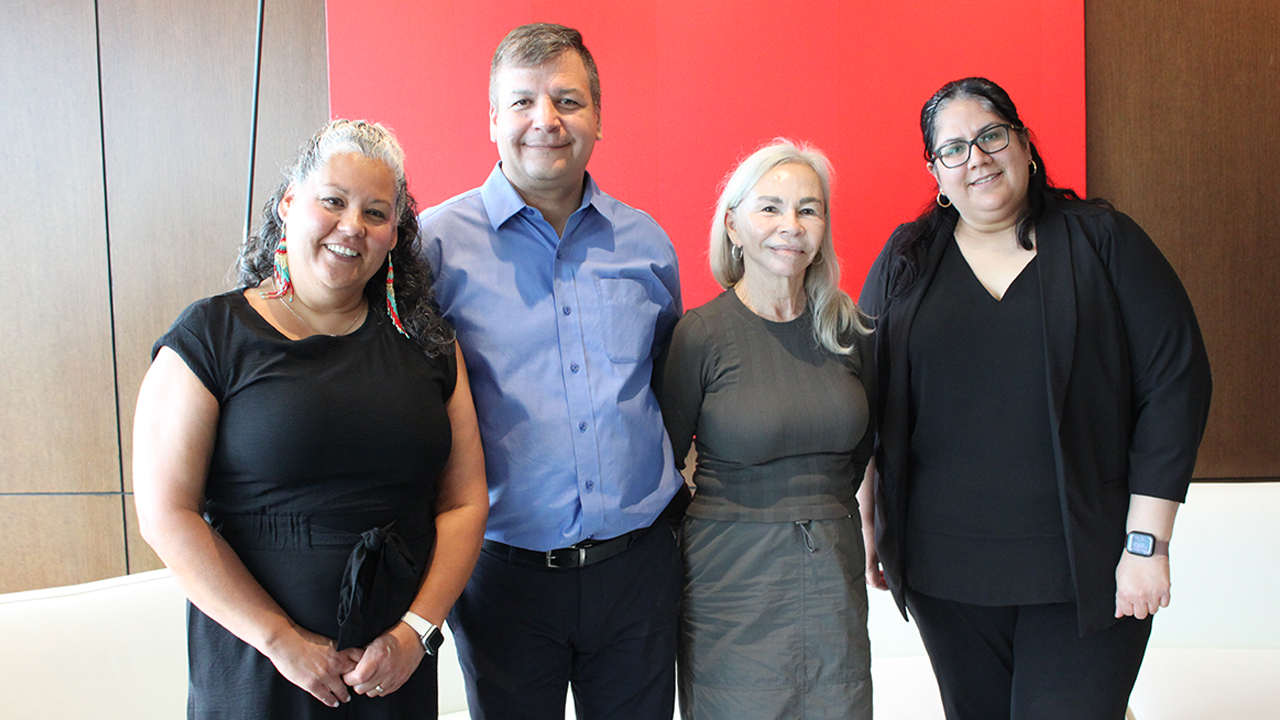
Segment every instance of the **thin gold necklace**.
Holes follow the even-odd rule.
[[[333,337],[344,336],[352,331],[358,321],[363,317],[364,313],[359,312],[348,327],[340,333],[336,334],[321,333],[304,318],[291,308],[292,294],[288,300],[283,297],[278,298],[289,312],[296,318],[309,328],[313,333]]]

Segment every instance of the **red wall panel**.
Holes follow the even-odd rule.
[[[1036,137],[1055,182],[1085,191],[1084,0],[906,0],[892,4],[862,0],[811,0],[793,5],[772,0],[558,0],[327,0],[331,111],[334,116],[375,119],[394,127],[408,152],[411,189],[424,208],[482,183],[498,157],[488,138],[487,68],[495,46],[512,26],[535,21],[559,22],[580,29],[601,70],[603,137],[588,168],[605,191],[652,214],[669,232],[680,255],[686,307],[697,307],[718,292],[706,263],[707,233],[719,183],[741,157],[776,135],[808,140],[828,152],[836,171],[832,210],[834,235],[848,290],[856,295],[867,269],[894,226],[915,216],[936,191],[924,167],[918,127],[920,105],[947,80],[984,74],[1007,88]]]

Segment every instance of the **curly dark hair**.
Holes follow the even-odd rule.
[[[1005,90],[990,80],[980,77],[970,77],[947,83],[926,102],[921,111],[920,124],[926,161],[933,162],[937,117],[946,105],[955,99],[972,99],[1014,127],[1014,132],[1022,133],[1028,142],[1031,157],[1039,169],[1029,177],[1026,206],[1016,224],[1017,241],[1022,248],[1029,250],[1035,248],[1031,236],[1036,223],[1052,205],[1060,201],[1082,199],[1073,189],[1056,187],[1050,180],[1046,164],[1039,152],[1029,130],[1020,118],[1015,105]],[[954,206],[943,207],[931,200],[917,219],[895,235],[890,251],[893,264],[890,273],[896,279],[889,291],[891,296],[903,295],[914,285],[928,255],[929,245],[939,232],[955,225],[960,216]],[[1106,200],[1094,199],[1086,202],[1110,207]]]
[[[264,205],[261,227],[242,244],[237,264],[239,286],[243,289],[257,286],[273,274],[275,252],[283,235],[283,225],[277,209],[291,183],[301,183],[337,153],[354,153],[386,163],[396,177],[397,192],[396,211],[398,242],[388,256],[395,269],[393,284],[398,312],[409,338],[429,355],[450,354],[454,340],[454,330],[439,313],[432,287],[432,270],[419,253],[420,244],[416,202],[408,190],[402,149],[389,129],[377,123],[339,119],[329,123],[301,146],[294,164],[285,171],[285,178]],[[385,284],[387,267],[386,262],[365,285],[364,293],[373,309],[387,317]]]

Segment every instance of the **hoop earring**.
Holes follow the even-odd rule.
[[[743,258],[743,250],[741,246],[735,244],[731,244],[731,250],[730,248],[731,257],[735,260],[740,262]]]
[[[273,280],[276,290],[271,293],[261,294],[265,299],[284,299],[289,302],[292,298],[293,290],[288,265],[286,238],[283,233],[274,253],[274,261]]]
[[[814,267],[822,265],[825,261],[825,256],[820,249],[815,255],[813,260],[811,262],[810,266]]]
[[[1032,159],[1030,166],[1031,167],[1030,176],[1034,176],[1038,170],[1038,166],[1034,159]]]
[[[952,203],[946,195],[940,192],[939,192],[936,198],[936,201],[939,206],[944,208],[948,208],[952,206]]]
[[[386,306],[387,312],[395,328],[408,339],[410,337],[405,329],[398,313],[395,297],[394,284],[394,273],[391,255],[389,251],[387,258],[387,269],[385,285]]]

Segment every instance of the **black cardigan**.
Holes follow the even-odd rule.
[[[1208,359],[1191,303],[1175,272],[1143,230],[1126,215],[1083,202],[1054,202],[1036,225],[1038,263],[1045,324],[1045,354],[1056,471],[1081,633],[1090,633],[1114,624],[1115,572],[1123,547],[1130,493],[1184,502],[1208,414],[1211,380]],[[952,223],[927,240],[927,260],[914,285],[900,297],[888,298],[893,285],[891,249],[895,237],[911,226],[899,226],[874,264],[862,291],[859,306],[876,319],[876,360],[879,392],[874,404],[879,416],[876,492],[876,545],[890,589],[904,614],[904,536],[910,450],[908,341],[911,324],[955,227]]]

